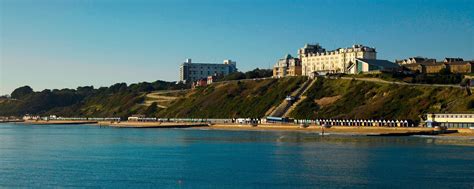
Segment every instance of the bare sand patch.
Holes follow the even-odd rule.
[[[320,99],[315,100],[315,104],[316,103],[322,107],[329,105],[330,105],[338,100],[342,97],[341,95],[337,95],[337,96],[328,97],[324,97]]]

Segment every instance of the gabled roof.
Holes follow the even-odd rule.
[[[455,62],[464,61],[463,58],[458,58],[460,57],[457,58],[445,57],[444,62]]]
[[[358,60],[366,63],[370,65],[377,66],[385,68],[395,68],[400,67],[399,65],[387,60],[371,59],[356,59]]]

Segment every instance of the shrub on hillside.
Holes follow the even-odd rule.
[[[33,89],[29,86],[22,86],[24,87],[20,87],[14,90],[11,94],[11,98],[18,99],[20,99],[24,97],[29,94],[33,93]]]
[[[468,103],[467,108],[468,109],[474,109],[474,100],[470,100]]]

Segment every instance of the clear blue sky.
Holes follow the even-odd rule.
[[[378,48],[378,58],[392,60],[415,56],[426,56],[440,59],[444,57],[463,57],[467,59],[474,59],[473,37],[474,33],[474,1],[470,0],[463,1],[435,0],[417,1],[359,0],[355,1],[343,0],[328,0],[324,1],[306,0],[279,1],[275,0],[166,0],[162,1],[142,0],[0,0],[0,53],[1,58],[0,73],[0,94],[5,94],[22,85],[29,85],[36,90],[42,90],[46,88],[74,88],[87,85],[106,86],[119,82],[131,83],[141,81],[178,80],[178,65],[188,57],[196,61],[220,62],[227,58],[237,61],[238,68],[242,71],[247,71],[257,67],[268,68],[279,58],[288,53],[295,55],[297,50],[306,43],[318,42],[327,49],[349,46],[358,43]]]

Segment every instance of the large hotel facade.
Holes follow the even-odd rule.
[[[222,64],[216,63],[193,63],[191,59],[186,59],[186,61],[180,65],[180,81],[185,83],[189,82],[193,82],[198,80],[201,79],[216,75],[224,76],[237,71],[236,64],[236,62],[231,60],[224,60]]]
[[[318,44],[307,44],[302,48],[300,48],[298,52],[302,65],[302,75],[311,76],[312,73],[317,72],[342,73],[346,73],[348,72],[347,68],[352,64],[356,63],[356,59],[376,59],[376,52],[375,48],[373,48],[361,45],[354,45],[348,48],[340,48],[331,51],[327,51]]]

